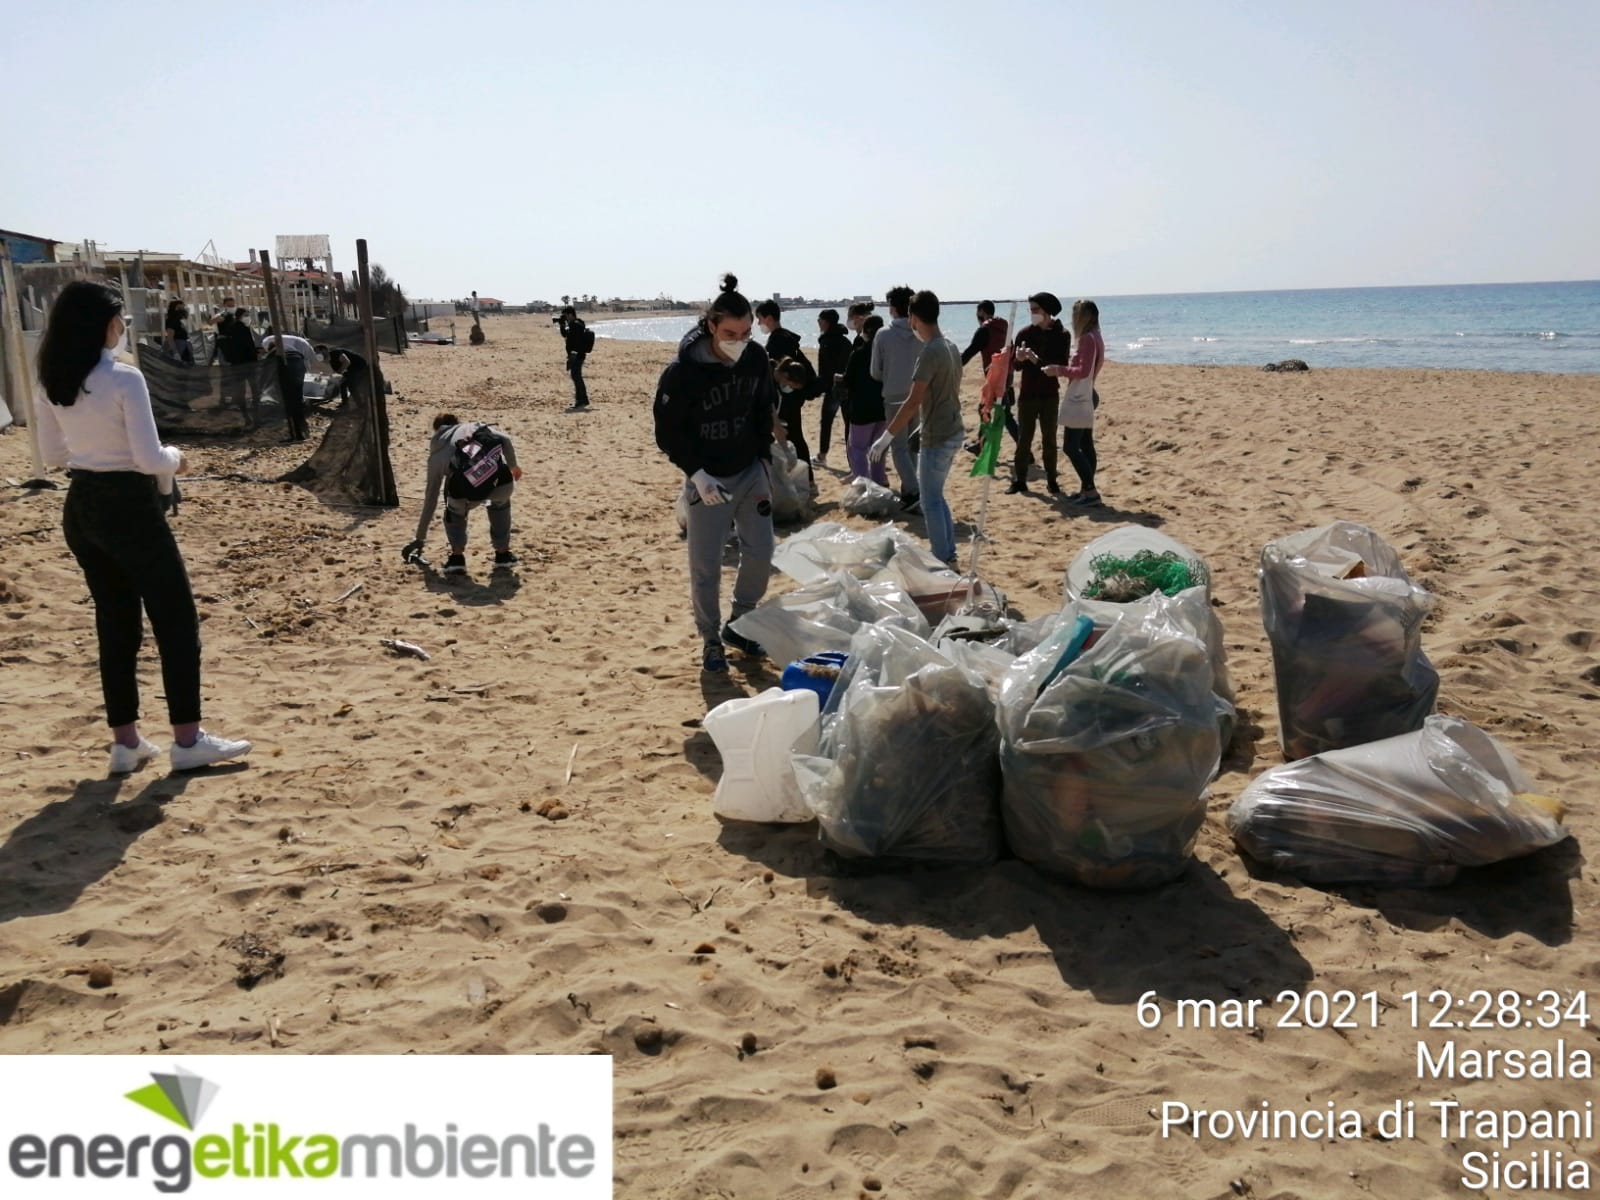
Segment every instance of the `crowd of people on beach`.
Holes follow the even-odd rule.
[[[813,367],[796,332],[783,326],[781,307],[769,299],[752,307],[729,274],[701,320],[685,335],[659,382],[653,406],[657,447],[683,472],[691,599],[704,672],[728,671],[727,647],[758,658],[765,650],[731,626],[765,596],[774,546],[770,463],[774,441],[788,442],[816,488],[815,467],[825,466],[836,418],[843,417],[849,481],[859,477],[887,487],[886,458],[894,465],[902,513],[924,516],[932,554],[953,569],[957,560],[954,519],[945,495],[946,480],[963,447],[975,453],[962,418],[960,389],[963,366],[978,355],[986,371],[1001,354],[1019,382],[999,396],[1016,443],[1010,494],[1026,493],[1035,435],[1041,436],[1047,492],[1060,497],[1054,430],[1062,428],[1062,449],[1078,476],[1081,488],[1063,501],[1084,507],[1101,507],[1093,429],[1098,397],[1093,384],[1105,360],[1097,304],[1086,299],[1072,305],[1070,333],[1059,318],[1063,305],[1051,292],[1029,297],[1030,324],[1008,343],[1009,328],[989,300],[978,305],[981,322],[965,352],[942,334],[937,294],[900,285],[887,291],[888,325],[867,301],[849,306],[846,333],[834,308],[818,313],[818,365]],[[737,537],[740,557],[728,620],[723,621],[720,596],[722,551],[731,533]],[[805,429],[805,404],[821,399],[818,451],[813,457]],[[754,324],[766,334],[765,349],[752,342]]]
[[[980,324],[964,352],[943,335],[937,294],[900,285],[887,291],[888,323],[866,302],[820,312],[815,366],[774,300],[751,306],[730,274],[661,375],[652,405],[657,446],[682,473],[691,606],[705,673],[728,671],[727,648],[760,658],[764,648],[731,627],[766,595],[775,543],[770,463],[775,443],[787,442],[815,485],[815,467],[826,467],[836,422],[842,419],[848,481],[862,477],[887,488],[892,461],[904,514],[924,516],[932,553],[950,568],[957,564],[955,526],[944,485],[968,437],[960,399],[962,368],[976,356],[987,370],[1001,354],[1018,381],[999,398],[1016,442],[1010,493],[1026,492],[1035,436],[1040,436],[1047,491],[1060,496],[1054,428],[1082,486],[1068,501],[1099,506],[1094,443],[1095,379],[1105,359],[1094,301],[1073,304],[1070,333],[1059,319],[1063,305],[1047,291],[1029,297],[1030,326],[1014,336],[988,300],[979,306]],[[166,514],[177,502],[176,476],[186,468],[181,450],[160,444],[144,376],[111,355],[126,329],[122,297],[104,284],[82,281],[66,286],[52,308],[38,361],[46,398],[37,420],[44,464],[69,469],[64,531],[94,600],[105,713],[112,730],[111,771],[124,773],[161,753],[140,731],[136,661],[147,614],[159,646],[173,740],[171,762],[180,771],[244,756],[251,743],[212,735],[200,728],[200,638],[193,592]],[[440,412],[433,422],[423,509],[405,561],[418,562],[441,492],[449,551],[444,573],[464,574],[468,515],[486,506],[496,571],[516,566],[510,542],[512,493],[521,474],[511,436],[497,426]],[[283,375],[290,442],[307,436],[302,391],[308,365],[323,361],[359,387],[365,365],[357,355],[270,330],[258,340],[246,310],[228,301],[212,315],[214,356],[236,366],[276,357]],[[557,317],[578,412],[590,405],[582,368],[595,336],[569,307]],[[195,363],[187,304],[174,299],[167,310],[162,349],[182,363]],[[740,548],[730,617],[722,619],[722,551],[732,535]],[[817,453],[813,456],[805,427],[806,404],[821,400]],[[765,349],[751,338],[757,323],[766,335]]]

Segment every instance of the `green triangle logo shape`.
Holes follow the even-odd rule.
[[[165,1091],[155,1083],[125,1094],[126,1098],[187,1130],[193,1128],[175,1106]]]

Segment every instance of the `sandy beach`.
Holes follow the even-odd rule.
[[[19,1053],[604,1053],[614,1055],[617,1195],[632,1197],[1174,1197],[1513,1196],[1461,1186],[1461,1155],[1479,1147],[1419,1119],[1415,1138],[1337,1140],[1164,1137],[1152,1112],[1174,1100],[1196,1109],[1381,1108],[1448,1098],[1505,1110],[1582,1105],[1594,1084],[1570,1079],[1419,1080],[1405,992],[1587,988],[1600,1016],[1594,782],[1600,766],[1599,377],[1464,372],[1108,366],[1099,381],[1102,511],[993,492],[984,571],[1027,618],[1061,607],[1063,568],[1088,540],[1126,520],[1157,526],[1209,559],[1242,718],[1188,873],[1173,885],[1131,896],[1072,889],[1009,859],[988,870],[858,878],[828,871],[813,827],[722,825],[710,811],[720,760],[698,722],[713,704],[775,684],[771,665],[703,680],[672,504],[680,476],[653,445],[650,400],[669,345],[601,340],[586,371],[595,411],[572,416],[559,340],[546,316],[492,316],[483,347],[426,345],[387,360],[399,510],[332,508],[301,488],[216,478],[279,475],[304,455],[274,440],[185,444],[194,476],[176,526],[202,612],[207,726],[257,741],[247,766],[169,778],[161,768],[108,780],[91,604],[59,529],[63,491],[30,491],[26,433],[0,435],[0,1015],[0,1051]],[[1434,890],[1315,888],[1251,868],[1223,828],[1223,814],[1248,781],[1283,758],[1254,570],[1264,542],[1341,517],[1373,526],[1438,600],[1423,642],[1443,678],[1439,705],[1504,739],[1541,790],[1564,799],[1575,840]],[[516,576],[491,578],[484,515],[473,514],[468,578],[454,582],[400,563],[417,518],[429,421],[442,408],[510,430],[526,473],[515,498]],[[1377,991],[1384,1018],[1352,1030],[1278,1028],[1282,991]],[[1262,1031],[1175,1027],[1171,1004],[1183,998],[1263,1000]],[[1463,1037],[1463,1044],[1600,1051],[1597,1024]],[[167,743],[153,642],[141,665],[146,731]],[[818,517],[868,527],[836,510],[843,444],[835,444]],[[961,536],[976,512],[979,483],[962,475],[949,488]],[[1169,1018],[1141,1029],[1135,1002],[1154,990]],[[418,643],[431,661],[390,655],[381,637]],[[979,386],[975,363],[963,389],[970,421]],[[1564,1150],[1593,1161],[1592,1138]]]

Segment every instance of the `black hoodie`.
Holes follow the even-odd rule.
[[[826,395],[835,385],[834,374],[844,374],[847,367],[852,347],[849,335],[842,326],[836,325],[819,335],[818,360],[817,372],[822,392]]]
[[[773,419],[778,397],[766,351],[753,342],[747,345],[737,364],[729,364],[712,350],[710,333],[703,319],[681,340],[676,358],[666,367],[659,382],[653,408],[657,446],[688,476],[701,469],[716,477],[734,477],[759,459],[770,459]]]

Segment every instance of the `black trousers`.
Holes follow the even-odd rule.
[[[307,372],[307,365],[303,356],[289,351],[285,356],[280,378],[285,412],[289,429],[287,434],[292,441],[308,437],[308,428],[304,398],[304,384]]]
[[[822,395],[819,454],[826,458],[832,439],[832,430],[835,419],[840,413],[842,406],[840,385],[831,385]],[[848,418],[845,419],[846,436],[848,436]]]
[[[1092,428],[1086,429],[1066,428],[1064,432],[1064,451],[1078,475],[1083,491],[1096,491],[1095,480],[1097,457],[1094,445]]]
[[[779,416],[787,428],[790,443],[795,449],[798,459],[811,465],[811,454],[804,433],[802,420],[804,401],[797,392],[780,396]]]
[[[569,352],[567,356],[567,367],[574,386],[574,407],[580,407],[587,406],[589,402],[586,384],[582,374],[585,357],[582,353]]]
[[[63,527],[66,543],[81,567],[94,603],[102,687],[108,725],[114,727],[132,723],[139,718],[137,658],[143,639],[143,617],[147,613],[159,647],[169,720],[175,725],[201,720],[199,620],[182,556],[158,502],[155,478],[137,472],[73,472],[64,508]]]

